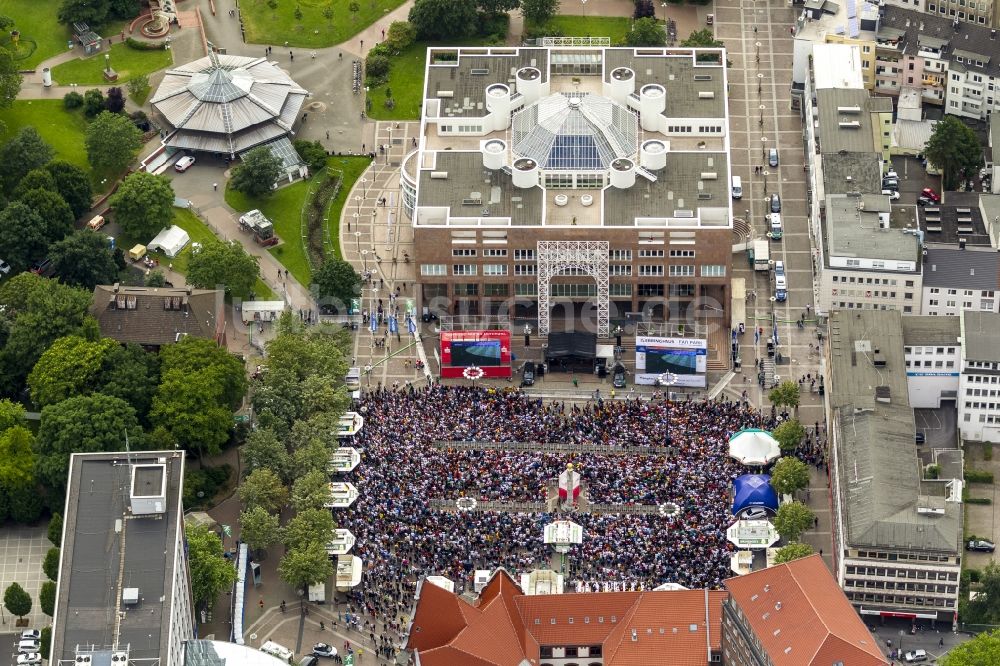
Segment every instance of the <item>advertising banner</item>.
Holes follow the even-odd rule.
[[[636,383],[646,385],[654,385],[663,374],[669,374],[671,381],[670,386],[704,388],[706,384],[707,354],[707,340],[692,338],[668,338],[648,336],[636,336]]]
[[[481,368],[486,378],[506,378],[512,376],[510,346],[510,330],[464,330],[462,331],[441,331],[440,336],[441,374],[442,378],[462,378],[464,368],[474,366]]]

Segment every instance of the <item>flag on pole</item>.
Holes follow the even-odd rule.
[[[408,316],[407,319],[407,324],[408,330],[410,335],[415,335],[417,327],[413,318]]]
[[[779,345],[779,340],[777,323],[775,322],[773,326],[773,335],[775,347]]]
[[[374,311],[370,316],[370,330],[372,334],[376,333],[377,329],[377,321]]]
[[[389,332],[392,334],[398,334],[398,321],[396,315],[390,315],[388,324]]]

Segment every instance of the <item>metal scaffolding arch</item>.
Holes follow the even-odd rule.
[[[537,241],[538,267],[538,313],[539,335],[545,336],[549,334],[550,318],[550,280],[565,271],[574,269],[595,278],[597,286],[598,325],[598,337],[610,337],[609,288],[609,241]]]

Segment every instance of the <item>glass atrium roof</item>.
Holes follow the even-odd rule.
[[[614,159],[633,156],[637,148],[637,118],[630,110],[605,97],[583,93],[563,93],[546,97],[516,114],[512,123],[512,136],[515,153],[536,160],[542,169],[559,170],[606,170]]]

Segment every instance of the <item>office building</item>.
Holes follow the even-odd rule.
[[[732,219],[725,55],[721,50],[640,49],[594,46],[429,48],[419,147],[404,159],[401,172],[404,206],[414,229],[414,249],[423,304],[443,313],[538,317],[540,334],[548,334],[551,310],[574,317],[595,311],[599,336],[609,336],[609,321],[635,312],[652,321],[681,317],[693,304],[706,303],[697,316],[724,320],[721,333],[728,334]],[[721,351],[728,356],[728,341],[722,340]]]
[[[184,643],[195,636],[195,621],[183,530],[182,486],[184,455],[182,451],[143,452],[137,453],[74,453],[70,459],[59,574],[49,663],[58,666],[95,666],[139,663],[154,666],[181,666],[184,662]]]
[[[831,312],[829,341],[825,347],[827,374],[826,408],[830,445],[830,464],[833,512],[835,574],[850,603],[863,615],[932,620],[947,629],[956,621],[963,532],[962,494],[963,476],[960,455],[954,464],[942,465],[940,479],[925,479],[915,446],[915,422],[908,389],[900,311],[838,310]]]
[[[885,4],[889,7],[911,11],[915,14],[928,15],[933,18],[938,18],[953,23],[957,21],[964,26],[976,26],[997,27],[1000,23],[996,13],[997,9],[993,0],[968,1],[962,0],[885,0]]]
[[[916,229],[909,225],[905,209],[891,206],[888,195],[829,194],[826,198],[825,215],[821,253],[820,288],[816,311],[824,313],[837,309],[863,309],[896,310],[906,314],[919,314],[922,279],[920,242]]]
[[[904,346],[904,360],[906,371],[909,403],[914,408],[941,408],[948,402],[953,409],[958,396],[961,369],[960,322],[958,316],[942,316],[924,315],[902,317],[901,321]]]
[[[874,89],[876,32],[878,23],[878,6],[865,2],[842,3],[810,3],[803,8],[796,21],[793,40],[792,109],[800,109],[807,77],[813,77],[812,89],[820,89],[828,87]],[[840,45],[847,48],[824,49],[814,50],[820,45]],[[837,82],[831,86],[831,79]]]
[[[961,313],[961,373],[958,406],[958,424],[963,440],[1000,443],[1000,350],[1000,313],[966,310]]]
[[[855,666],[888,666],[889,662],[882,653],[879,645],[846,598],[820,556],[817,554],[727,580],[725,584],[729,594],[723,604],[722,639],[723,659],[726,666],[829,666],[839,664]]]

